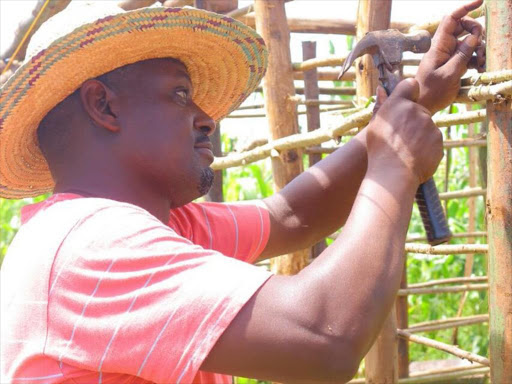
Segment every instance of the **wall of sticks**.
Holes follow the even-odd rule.
[[[447,129],[454,125],[467,124],[468,139],[447,139],[444,144],[447,156],[453,148],[468,147],[470,154],[468,188],[439,194],[442,200],[464,199],[469,206],[466,230],[454,233],[454,238],[465,239],[466,244],[427,245],[423,236],[409,236],[404,249],[408,255],[466,255],[464,276],[412,284],[408,284],[405,271],[395,307],[365,362],[365,378],[354,379],[351,383],[451,383],[474,382],[475,378],[490,377],[491,383],[512,383],[512,40],[512,0],[487,0],[485,6],[471,13],[472,17],[486,17],[487,35],[487,73],[464,77],[456,103],[467,105],[466,112],[437,114],[433,119],[439,128]],[[264,93],[264,104],[245,105],[230,115],[229,119],[267,118],[270,139],[257,142],[240,152],[221,154],[220,135],[214,137],[217,154],[213,167],[217,172],[217,181],[207,199],[222,202],[222,169],[246,165],[267,158],[271,159],[275,189],[279,190],[304,169],[304,154],[310,167],[342,144],[332,145],[334,139],[350,137],[366,126],[372,114],[372,100],[378,76],[370,61],[363,57],[344,77],[355,86],[320,88],[319,81],[335,81],[346,56],[316,57],[314,42],[303,43],[303,62],[291,62],[289,43],[290,33],[308,33],[354,35],[360,37],[370,30],[393,28],[406,32],[427,30],[433,35],[440,21],[432,21],[419,25],[390,21],[391,0],[360,0],[357,20],[326,20],[287,19],[283,0],[257,0],[248,7],[238,8],[238,0],[161,0],[166,7],[190,5],[227,14],[257,29],[270,47],[270,61],[265,81],[257,91]],[[457,317],[409,325],[407,296],[418,294],[463,293]],[[483,323],[489,323],[490,356],[480,356],[452,345],[417,335],[422,332],[463,327]],[[416,343],[441,350],[474,364],[469,365],[410,372],[408,343]],[[327,246],[322,242],[311,249],[280,257],[267,263],[275,273],[295,274]],[[467,293],[475,291],[488,291],[490,313],[470,316],[461,316]],[[24,58],[24,49],[12,57],[15,48],[31,23],[29,19],[21,24],[12,48],[3,55],[0,70],[4,69],[8,58],[11,66],[0,78],[0,83],[4,82]],[[476,199],[485,198],[487,231],[476,231]],[[488,276],[470,276],[475,255],[488,258]],[[487,148],[485,178],[487,185],[478,185],[479,148]],[[69,1],[60,1],[46,9],[38,25],[67,6]],[[150,5],[156,1],[122,0],[119,5],[128,10]],[[405,77],[414,76],[420,57],[403,61]],[[307,130],[299,133],[298,114],[307,115]],[[330,115],[335,124],[321,125],[320,116]],[[326,99],[321,95],[344,95],[344,99]],[[475,244],[476,238],[487,239],[487,244]],[[304,80],[304,87],[297,87],[293,80]]]

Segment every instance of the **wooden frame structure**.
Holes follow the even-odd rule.
[[[487,188],[481,188],[476,185],[477,160],[474,152],[470,164],[470,189],[441,194],[442,199],[470,198],[470,224],[466,231],[455,236],[468,239],[467,244],[431,246],[417,243],[426,240],[420,237],[409,238],[403,252],[437,255],[464,254],[467,262],[465,276],[408,285],[405,274],[396,300],[396,313],[391,313],[366,361],[366,379],[355,379],[350,383],[425,383],[440,382],[476,376],[490,375],[493,384],[512,384],[512,5],[512,0],[486,0],[485,8],[487,32],[487,73],[464,79],[456,103],[486,103],[486,108],[454,114],[436,116],[434,120],[439,127],[461,124],[488,123],[487,141],[472,132],[469,139],[445,141],[445,150],[456,147],[488,147]],[[348,72],[348,79],[356,81],[356,87],[328,89],[319,87],[318,80],[335,80],[345,56],[316,58],[314,43],[304,43],[304,62],[291,63],[289,46],[290,32],[329,33],[363,36],[366,31],[391,27],[407,31],[426,29],[433,34],[440,21],[416,25],[390,22],[391,0],[360,0],[357,21],[286,19],[285,0],[255,0],[254,5],[238,10],[238,0],[161,0],[165,6],[191,5],[227,14],[255,27],[265,39],[270,52],[269,67],[263,87],[265,98],[265,113],[243,113],[249,109],[261,109],[262,105],[246,106],[228,117],[235,118],[267,116],[270,141],[240,153],[220,155],[220,138],[217,138],[217,156],[212,168],[218,171],[271,157],[275,185],[278,190],[303,170],[302,154],[309,154],[310,165],[316,163],[323,154],[332,152],[333,148],[322,147],[322,143],[341,136],[354,134],[368,123],[372,113],[372,105],[364,106],[366,100],[372,96],[376,84],[375,71],[364,57],[354,71]],[[408,326],[407,309],[407,295],[478,291],[489,291],[490,314],[461,317],[446,319]],[[418,332],[459,327],[488,321],[490,330],[490,359],[444,343],[416,335]],[[418,343],[441,350],[475,363],[471,366],[414,373],[409,374],[408,342]],[[271,262],[271,267],[276,273],[295,274],[310,261],[309,250]],[[488,231],[476,233],[474,200],[479,196],[486,197]],[[489,277],[470,277],[473,254],[488,255]],[[309,132],[299,133],[297,120],[297,105],[305,105]],[[356,95],[363,103],[348,101],[333,102],[321,99],[321,94]],[[153,4],[153,0],[124,0],[119,3],[125,10]],[[339,122],[332,126],[320,126],[320,113],[339,114]],[[38,24],[67,6],[70,1],[62,1],[61,7],[49,6]],[[222,188],[218,186],[209,199],[222,201]],[[326,245],[320,242],[311,253],[314,258]],[[487,237],[489,245],[473,243],[476,237]],[[294,79],[304,79],[304,88],[294,86]],[[409,60],[402,64],[412,66],[418,65],[418,60]],[[20,26],[20,35],[24,33],[28,21]],[[473,17],[480,16],[482,9],[472,12]],[[0,83],[9,76],[8,71],[0,77]],[[24,54],[22,49],[20,55],[12,59],[22,60]],[[414,71],[406,72],[406,76],[414,76]],[[19,35],[13,46],[20,43]],[[6,66],[2,60],[0,70]]]

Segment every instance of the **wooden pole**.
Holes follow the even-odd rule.
[[[263,89],[265,97],[265,107],[268,118],[271,139],[273,140],[298,133],[298,122],[296,108],[296,104],[292,99],[295,95],[290,49],[290,34],[286,20],[284,0],[256,0],[254,4],[256,19],[256,29],[262,36],[269,50],[269,62],[267,72],[263,84]],[[278,156],[272,156],[272,167],[275,189],[279,190],[303,171],[302,151],[295,149],[288,149],[279,152]],[[277,258],[271,259],[271,269],[276,273],[289,275],[297,273],[307,265],[310,251],[305,250]]]
[[[194,0],[194,5],[195,7],[219,13],[226,13],[238,8],[238,0]],[[216,202],[220,202],[224,201],[223,190],[223,177],[222,170],[216,170],[214,173],[214,181],[210,189],[205,197],[206,201]],[[221,135],[221,126],[218,122],[215,132],[210,137],[213,147],[213,152],[216,157],[222,156]]]
[[[487,101],[488,131],[488,175],[487,214],[489,249],[489,275],[490,343],[491,379],[492,383],[512,383],[512,192],[512,99],[499,102]],[[487,70],[512,69],[512,0],[486,0],[487,44]]]
[[[409,377],[409,344],[407,340],[403,339],[397,339],[397,354],[398,362],[397,360],[398,377],[401,378]],[[406,329],[409,327],[408,318],[408,300],[407,296],[398,296],[395,303],[396,311],[396,326],[401,329]],[[405,257],[400,288],[400,290],[405,290],[408,288],[407,275],[407,267],[406,269],[407,261]]]
[[[377,339],[365,357],[365,375],[367,383],[378,384],[397,384],[398,378],[397,339],[395,333],[397,326],[396,310],[400,312],[399,318],[403,319],[402,313],[403,307],[397,302],[389,314]],[[388,29],[390,25],[391,8],[392,0],[359,0],[357,15],[356,34],[358,41],[368,32],[376,30]],[[375,92],[378,82],[378,71],[373,64],[372,59],[368,54],[361,58],[357,59],[355,65],[357,103],[361,106],[366,104],[368,100]],[[402,281],[402,285],[407,283]]]
[[[469,188],[476,188],[478,182],[477,178],[478,164],[478,148],[470,147],[469,150]],[[474,196],[468,199],[468,223],[467,232],[476,232],[476,208],[477,200]],[[474,255],[468,255],[465,261],[464,276],[467,277],[471,276],[474,262]],[[462,296],[457,313],[458,318],[462,315],[463,309],[468,296],[468,292],[465,292]],[[475,124],[468,124],[468,137],[474,139],[476,135],[476,129]],[[452,335],[452,344],[456,345],[458,337],[458,328],[455,328]],[[475,240],[473,237],[467,239],[467,244],[474,244]],[[471,105],[466,105],[467,111],[471,110]]]
[[[304,72],[304,94],[306,99],[315,100],[319,99],[319,94],[317,70],[316,68]],[[308,132],[313,131],[320,128],[320,109],[319,105],[312,105],[306,105],[307,127]],[[302,42],[303,58],[304,61],[315,58],[316,56],[316,42],[308,41]],[[324,238],[311,248],[311,258],[314,258],[324,251],[327,246]],[[308,154],[310,168],[311,167],[322,159],[322,154]]]

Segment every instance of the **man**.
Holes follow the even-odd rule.
[[[266,54],[262,42],[252,30],[225,17],[195,10],[155,8],[98,18],[92,11],[80,10],[90,21],[42,48],[1,90],[0,115],[3,130],[0,143],[2,195],[10,197],[29,196],[51,188],[54,196],[23,211],[23,224],[2,267],[2,382],[223,383],[235,375],[288,382],[340,382],[350,380],[379,331],[396,295],[403,265],[403,246],[417,186],[432,175],[442,156],[442,137],[430,115],[451,102],[476,48],[476,65],[483,66],[482,27],[464,15],[482,3],[476,0],[445,17],[415,79],[401,82],[388,99],[379,87],[377,111],[367,128],[348,144],[300,176],[280,192],[262,202],[229,205],[190,203],[208,190],[213,177],[209,166],[214,159],[208,137],[215,130],[215,122],[237,107],[263,77]],[[275,276],[248,263],[306,247],[344,224],[340,238],[297,276]],[[455,38],[464,31],[471,33],[460,42]]]

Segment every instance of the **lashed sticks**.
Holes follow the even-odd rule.
[[[339,125],[332,128],[321,128],[313,132],[292,135],[273,141],[244,153],[237,153],[222,157],[217,157],[211,167],[215,170],[223,169],[248,164],[263,159],[280,150],[285,150],[295,148],[303,148],[320,144],[336,137],[341,136],[353,128],[364,127],[370,120],[373,110],[373,104],[362,110],[342,119]],[[464,124],[481,121],[485,120],[485,109],[457,114],[447,115],[439,115],[434,118],[434,122],[439,126],[445,126],[457,124]]]
[[[485,366],[489,366],[490,364],[489,359],[471,352],[465,351],[455,346],[444,343],[424,337],[412,334],[404,330],[398,329],[396,334],[400,337],[408,340],[415,343],[424,345],[440,350],[444,351],[458,357],[462,359],[466,359],[473,362],[479,363]]]

